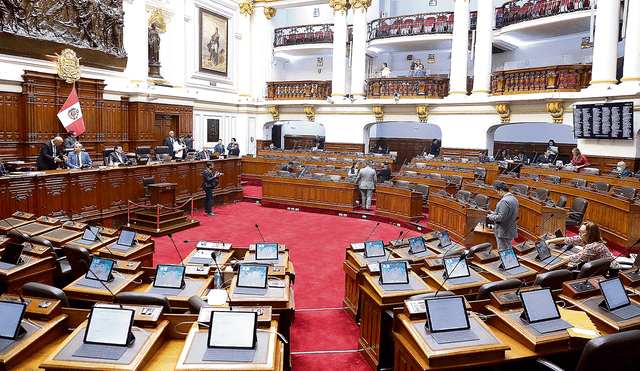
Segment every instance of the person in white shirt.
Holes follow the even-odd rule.
[[[391,71],[388,66],[386,62],[383,62],[382,64],[380,73],[382,78],[389,78],[391,74]]]

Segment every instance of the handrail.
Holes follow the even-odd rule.
[[[504,95],[556,91],[563,91],[572,92],[579,91],[584,88],[588,87],[591,77],[592,65],[561,65],[557,66],[552,66],[493,72],[491,75],[491,95]]]
[[[277,47],[293,45],[328,43],[333,43],[334,35],[333,24],[314,24],[312,25],[302,25],[286,27],[282,27],[274,30],[274,34],[273,47]],[[348,41],[351,41],[353,36],[353,26],[348,26]]]
[[[530,20],[583,10],[589,8],[590,4],[589,0],[538,0],[534,1],[530,0],[511,0],[506,2],[500,7],[496,8],[496,12],[495,16],[496,22],[496,30],[506,26]]]
[[[267,100],[296,100],[303,99],[322,100],[331,95],[332,89],[332,81],[318,81],[308,80],[306,81],[285,81],[267,82],[268,93]]]
[[[366,94],[367,98],[394,98],[397,93],[399,98],[432,98],[441,99],[448,95],[449,85],[449,78],[445,77],[434,77],[429,76],[425,77],[388,78],[374,78],[366,80]]]
[[[431,13],[424,13],[376,19],[368,24],[368,41],[391,37],[419,35],[438,34],[449,34],[453,32],[453,12],[433,12]]]

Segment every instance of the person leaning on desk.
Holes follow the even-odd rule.
[[[56,170],[58,163],[64,163],[68,159],[65,155],[61,147],[63,140],[61,137],[57,136],[50,141],[44,142],[41,147],[41,151],[39,155],[36,163],[38,170]]]
[[[577,236],[553,238],[546,241],[547,245],[554,244],[561,244],[578,246],[582,247],[582,251],[572,255],[569,262],[572,264],[586,263],[597,259],[606,258],[611,261],[610,268],[619,268],[620,266],[611,252],[605,245],[605,241],[601,238],[601,234],[598,225],[590,220],[582,224],[579,229],[579,233]]]

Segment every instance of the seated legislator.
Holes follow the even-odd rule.
[[[75,169],[85,167],[92,167],[92,161],[90,157],[87,153],[82,150],[83,148],[82,144],[76,143],[74,146],[74,151],[70,153],[68,158],[65,162],[68,168]]]
[[[487,155],[487,150],[480,150],[478,156],[478,161],[481,163],[487,163],[491,161]]]
[[[552,154],[551,150],[546,150],[544,154],[540,155],[537,159],[536,162],[540,164],[546,164],[551,162],[551,158]]]
[[[195,157],[199,160],[209,160],[213,158],[214,156],[214,154],[210,151],[209,151],[207,146],[205,144],[202,149],[202,151],[198,152],[197,157]]]
[[[617,164],[616,170],[620,177],[622,178],[627,177],[631,177],[634,175],[633,172],[628,169],[626,163],[623,161],[619,161]]]
[[[495,158],[496,161],[506,161],[511,159],[506,149],[502,149]]]
[[[572,151],[573,156],[571,160],[571,165],[572,165],[576,168],[578,172],[582,172],[582,168],[586,167],[591,165],[589,161],[587,160],[586,156],[582,155],[579,149],[575,147]]]
[[[601,238],[601,234],[598,225],[589,221],[582,224],[579,229],[579,235],[571,237],[560,237],[547,240],[547,244],[563,244],[578,246],[582,246],[583,250],[578,253],[574,254],[570,257],[570,263],[574,264],[585,263],[595,260],[604,258],[611,259],[610,268],[618,268],[620,267],[614,256],[604,243],[605,241]]]
[[[293,171],[293,163],[294,162],[290,161],[286,165],[282,166],[280,170],[284,171],[288,171],[290,173],[294,172]]]
[[[349,168],[348,173],[349,176],[354,176],[358,174],[359,170],[359,166],[357,162],[353,162],[351,168]]]
[[[67,158],[64,153],[61,147],[63,140],[61,137],[57,136],[50,141],[43,143],[40,153],[37,160],[37,166],[38,170],[56,170],[58,163],[63,163]]]
[[[300,169],[296,175],[296,178],[307,177],[311,176],[311,173],[306,169],[304,164],[302,164],[301,166],[300,164]]]
[[[130,164],[130,162],[123,150],[122,146],[118,145],[117,144],[114,148],[114,152],[112,152],[109,156],[113,164],[122,164],[126,165]]]

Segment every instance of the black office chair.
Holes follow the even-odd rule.
[[[540,174],[534,173],[525,173],[524,176],[525,178],[532,179],[536,181],[538,181],[540,177]]]
[[[492,282],[484,284],[480,287],[476,296],[476,300],[480,300],[489,299],[491,292],[512,289],[518,288],[523,282],[517,279],[508,279],[502,281]]]
[[[12,242],[19,244],[21,244],[30,240],[30,238],[26,233],[19,231],[15,229],[11,229],[7,234],[11,241]]]
[[[61,301],[62,307],[70,307],[70,305],[66,295],[61,289],[55,287],[40,283],[32,282],[28,282],[23,285],[22,289],[22,293],[26,296],[30,296],[34,297],[52,299]]]
[[[71,277],[72,270],[67,258],[64,254],[62,248],[56,248],[52,245],[50,241],[46,239],[41,237],[36,236],[31,238],[31,242],[40,245],[50,248],[56,261],[56,267],[54,271],[54,279],[58,279],[64,283],[66,283],[67,279]]]
[[[162,306],[165,313],[172,313],[171,307],[170,303],[168,299],[165,295],[152,293],[142,292],[121,292],[115,295],[116,299],[123,304],[148,305]]]
[[[480,180],[484,183],[486,179],[487,169],[483,167],[477,167],[475,168],[474,169],[474,175],[476,180]]]
[[[109,156],[116,150],[112,147],[107,148],[103,149],[103,162],[105,165],[110,162],[109,161],[110,157]]]
[[[620,191],[621,189],[621,195],[631,200],[635,200],[637,196],[637,188],[630,186],[621,186]]]
[[[468,250],[467,257],[468,260],[473,258],[477,253],[490,251],[494,245],[489,242],[486,242],[473,246]]]
[[[556,184],[560,184],[561,182],[561,177],[557,175],[551,175],[551,174],[545,176],[545,180],[552,183]]]
[[[636,371],[640,362],[640,352],[638,352],[640,345],[640,330],[630,330],[612,334],[600,336],[593,339],[588,342],[583,350],[577,365],[574,371]],[[544,359],[536,359],[539,364],[555,371],[563,371],[558,366]]]
[[[566,222],[566,226],[579,226],[582,224],[583,218],[589,203],[586,199],[580,197],[576,197],[572,205],[570,210],[567,214]]]
[[[570,180],[570,184],[576,187],[580,187],[579,188],[588,186],[587,185],[587,181],[583,179],[579,178],[574,178]]]
[[[582,170],[583,173],[586,174],[600,175],[600,169],[591,167],[584,167]]]
[[[471,192],[465,190],[461,190],[457,192],[454,197],[459,201],[464,203],[468,203],[470,202]]]
[[[91,255],[87,249],[83,247],[66,244],[63,248],[63,250],[71,267],[71,275],[74,280],[86,274],[87,273],[92,260]]]
[[[549,194],[549,189],[540,187],[538,187],[532,195],[535,198],[541,201],[546,201]]]
[[[142,178],[142,182],[144,193],[145,203],[146,205],[147,200],[150,199],[151,195],[148,191],[148,188],[150,184],[154,184],[155,183],[155,179],[152,175],[152,177],[144,177]]]
[[[167,146],[155,146],[154,149],[155,156],[157,161],[164,161],[165,159],[173,157],[173,150],[171,149]]]
[[[598,191],[609,192],[611,187],[612,186],[608,183],[604,182],[596,182],[591,184],[591,188]]]
[[[409,181],[400,180],[396,180],[398,181],[395,181],[395,187],[409,187]]]
[[[566,196],[562,195],[558,197],[558,203],[555,205],[559,208],[564,208],[566,206],[567,200]]]
[[[573,276],[570,270],[563,269],[543,273],[538,275],[535,280],[533,285],[538,285],[542,287],[546,287],[554,290],[561,289],[563,282],[567,281],[572,280]]]
[[[611,261],[609,258],[602,258],[600,259],[594,260],[586,263],[582,266],[575,279],[579,279],[594,276],[601,275],[605,276],[609,270],[610,265]]]
[[[140,146],[136,147],[135,152],[136,162],[141,165],[145,165],[150,160],[151,156],[151,147],[147,146]]]
[[[202,308],[203,308],[213,307],[210,305],[204,300],[200,297],[196,295],[189,297],[188,302],[191,313],[199,313]]]
[[[463,180],[462,176],[458,175],[450,175],[447,180],[449,184],[450,183],[456,185],[456,188],[459,189],[461,188]]]
[[[438,179],[436,180],[443,179],[443,175],[439,173],[429,173],[429,178],[434,179]]]

